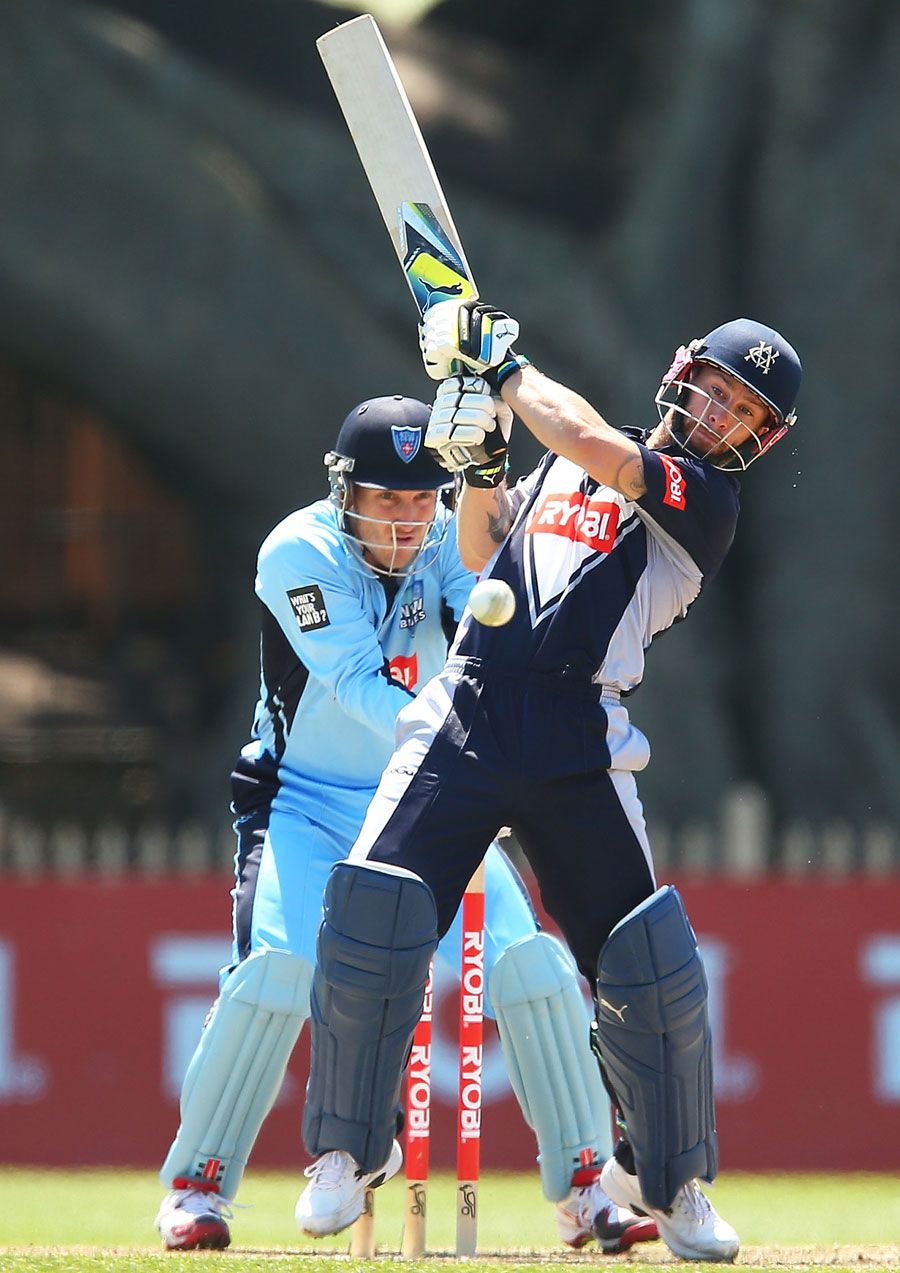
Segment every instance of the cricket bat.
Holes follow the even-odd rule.
[[[332,29],[317,40],[318,49],[420,315],[435,301],[451,298],[478,299],[475,283],[428,150],[395,66],[373,16],[364,14]]]

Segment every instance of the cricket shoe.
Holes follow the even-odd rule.
[[[402,1162],[402,1152],[398,1143],[394,1139],[389,1159],[380,1169],[366,1173],[350,1154],[343,1150],[329,1151],[306,1168],[304,1173],[310,1181],[299,1198],[295,1210],[295,1218],[301,1229],[310,1236],[319,1237],[338,1233],[356,1220],[363,1213],[366,1190],[375,1189],[396,1174]]]
[[[657,1225],[652,1219],[636,1215],[631,1211],[614,1203],[603,1190],[600,1184],[600,1167],[578,1169],[573,1176],[573,1188],[567,1197],[556,1205],[556,1218],[561,1241],[575,1249],[579,1249],[595,1239],[603,1253],[612,1254],[625,1251],[638,1242],[654,1240],[658,1237]]]
[[[629,1173],[615,1158],[610,1158],[601,1171],[601,1186],[619,1206],[625,1206],[644,1213],[655,1220],[660,1235],[674,1255],[686,1260],[717,1262],[733,1262],[739,1250],[739,1237],[731,1225],[719,1216],[695,1179],[681,1187],[668,1208],[660,1209],[649,1206],[642,1197],[638,1177]]]
[[[168,1250],[224,1249],[229,1246],[231,1239],[228,1221],[233,1215],[230,1202],[214,1192],[194,1187],[174,1188],[163,1198],[155,1222]]]

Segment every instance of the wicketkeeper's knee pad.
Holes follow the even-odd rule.
[[[713,1092],[711,1037],[707,1004],[707,982],[694,935],[677,890],[671,884],[660,889],[617,924],[598,957],[597,1034],[604,1064],[624,1115],[643,1196],[652,1207],[667,1208],[680,1187],[696,1176],[711,1181],[719,1167]]]
[[[217,1187],[224,1197],[234,1198],[258,1132],[281,1087],[287,1064],[308,1013],[313,967],[307,959],[280,951],[257,951],[234,968],[226,978],[187,1071],[181,1092],[181,1124],[159,1176],[167,1189],[180,1179]]]
[[[571,1190],[573,1171],[593,1161],[602,1161],[611,1154],[610,1106],[589,1041],[589,1016],[579,988],[574,962],[556,938],[540,932],[513,943],[497,959],[488,981],[488,993],[496,1018],[508,1074],[524,1116],[537,1135],[543,1192],[550,1201],[561,1201]]]
[[[426,884],[415,873],[377,863],[344,861],[334,866],[326,887],[311,1000],[311,1067],[303,1120],[304,1141],[309,1152],[317,1155],[333,1149],[346,1149],[368,1172],[376,1169],[388,1159],[394,1134],[402,1071],[422,1008],[429,965],[437,943],[437,918],[434,897]]]

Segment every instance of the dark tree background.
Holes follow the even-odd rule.
[[[652,424],[654,390],[675,346],[733,316],[747,313],[782,329],[803,355],[806,376],[795,434],[745,479],[742,522],[732,558],[689,622],[661,639],[632,712],[659,752],[641,786],[651,814],[678,821],[710,813],[734,782],[758,783],[778,818],[899,820],[897,509],[893,430],[900,335],[900,8],[891,0],[746,0],[735,6],[716,0],[559,0],[552,5],[515,0],[445,0],[419,26],[389,34],[485,295],[521,318],[521,346],[544,370],[579,389],[615,422]],[[314,38],[346,14],[300,0],[136,0],[101,7],[51,0],[4,0],[0,7],[0,358],[101,413],[190,506],[203,552],[203,619],[191,613],[182,669],[218,667],[212,702],[201,697],[176,738],[182,807],[201,814],[225,797],[225,775],[248,726],[256,687],[253,562],[259,538],[287,511],[324,493],[321,458],[349,406],[378,392],[430,393],[418,361],[412,312],[377,213],[315,53]],[[527,439],[517,442],[514,467],[528,468],[537,455]],[[20,624],[8,630],[7,648],[22,640]],[[226,632],[232,656],[218,656]]]

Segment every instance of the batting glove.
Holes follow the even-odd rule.
[[[452,472],[462,471],[467,484],[478,486],[496,486],[506,473],[506,458],[513,417],[512,412],[500,398],[492,395],[488,384],[482,377],[457,375],[443,381],[436,395],[424,441],[426,447],[433,451],[440,464]]]
[[[519,323],[494,307],[472,301],[446,300],[433,305],[427,310],[419,327],[419,342],[426,371],[434,380],[443,380],[461,369],[469,369],[480,374],[504,364],[511,357],[510,348],[519,333]]]

